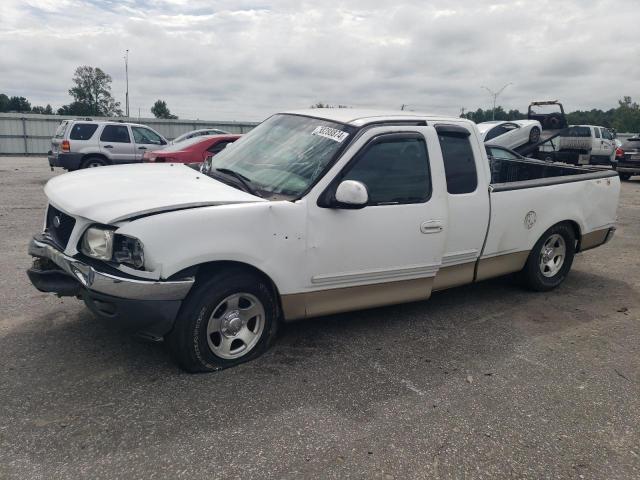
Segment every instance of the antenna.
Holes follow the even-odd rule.
[[[129,94],[128,73],[128,61],[129,49],[126,49],[124,58],[125,64],[126,89],[125,107],[126,109],[126,117],[129,117],[130,112],[129,111]]]

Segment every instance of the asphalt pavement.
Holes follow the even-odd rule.
[[[507,277],[434,294],[429,301],[326,317],[285,325],[271,351],[253,362],[212,374],[188,375],[173,364],[162,344],[141,343],[93,317],[79,300],[38,293],[24,274],[31,262],[26,250],[30,237],[42,228],[45,207],[44,184],[52,175],[44,158],[0,158],[0,479],[92,478],[323,479],[531,478],[640,479],[640,178],[623,183],[617,236],[606,246],[578,255],[569,278],[559,289],[545,294],[525,291]]]

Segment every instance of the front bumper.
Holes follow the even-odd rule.
[[[55,293],[61,296],[80,296],[93,313],[121,327],[155,338],[162,336],[170,331],[181,304],[194,283],[194,278],[172,281],[159,281],[139,279],[115,275],[99,271],[76,258],[70,257],[48,243],[44,237],[40,236],[32,238],[29,247],[29,254],[35,257],[33,267],[26,272],[34,286],[40,291]]]

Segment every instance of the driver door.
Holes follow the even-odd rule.
[[[430,296],[433,281],[442,259],[447,231],[447,198],[441,156],[434,127],[380,127],[369,130],[353,145],[316,187],[308,197],[308,245],[306,315],[311,316],[425,299]],[[368,192],[368,203],[356,207],[336,204],[335,193],[338,185],[345,180],[354,180],[364,184]]]
[[[505,138],[504,143],[500,143],[507,147],[512,149],[524,143],[522,136],[522,129],[518,124],[512,123],[506,123],[501,126],[507,131],[502,138]]]

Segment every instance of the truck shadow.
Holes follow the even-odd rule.
[[[45,416],[53,412],[67,424],[86,428],[68,444],[59,444],[64,451],[74,448],[73,442],[93,442],[85,425],[108,424],[112,436],[126,440],[132,423],[170,439],[202,429],[210,433],[293,412],[319,409],[349,424],[367,421],[380,406],[391,400],[403,402],[414,396],[424,397],[430,408],[450,403],[465,385],[468,375],[489,379],[504,377],[524,345],[544,336],[615,313],[618,302],[628,297],[631,287],[621,280],[576,270],[562,287],[550,293],[531,293],[520,288],[508,277],[434,294],[429,301],[349,313],[285,324],[273,348],[255,361],[209,375],[186,375],[174,366],[162,345],[141,343],[95,320],[84,308],[70,315],[61,309],[42,315],[32,324],[0,337],[5,366],[4,404],[11,416],[7,423]],[[178,413],[198,420],[185,425],[169,422],[145,426],[146,418],[161,418]],[[525,366],[534,378],[546,359],[530,358]],[[593,300],[604,284],[609,292],[626,292],[626,296],[607,295],[595,305]],[[488,396],[498,395],[498,384],[487,384]],[[29,392],[29,406],[19,406],[26,387]],[[50,428],[58,428],[54,419]]]

